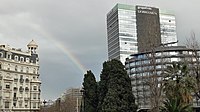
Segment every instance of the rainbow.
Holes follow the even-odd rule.
[[[32,24],[32,26],[31,24],[32,28],[38,32],[40,32],[42,35],[43,36],[49,40],[59,49],[66,55],[67,55],[67,56],[78,68],[82,73],[85,73],[87,71],[85,67],[83,65],[70,50],[61,43],[55,39],[54,38],[53,36],[42,28],[40,28],[42,27],[36,24]]]
[[[67,55],[72,62],[80,69],[82,73],[85,73],[86,71],[86,69],[81,63],[78,59],[79,58],[75,58],[77,57],[71,52],[70,51],[69,49],[68,49],[62,44],[55,40],[50,40],[54,42],[54,45],[56,45],[56,47],[60,49],[63,53]]]

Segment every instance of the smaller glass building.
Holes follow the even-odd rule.
[[[151,103],[152,92],[155,92],[150,85],[151,84],[156,84],[156,80],[158,82],[157,84],[157,88],[158,90],[160,86],[159,83],[162,79],[162,74],[166,69],[167,65],[171,65],[174,62],[178,62],[187,63],[187,64],[191,70],[195,66],[197,66],[197,63],[200,57],[198,52],[200,51],[200,50],[196,50],[187,48],[184,46],[170,46],[166,47],[159,47],[150,51],[131,55],[131,57],[126,59],[125,66],[128,73],[131,79],[133,93],[136,98],[136,102],[138,105],[140,109],[147,109],[151,108],[150,101]],[[200,106],[200,102],[195,97],[193,105],[194,107],[198,107]],[[163,95],[164,94],[160,95],[163,96]]]

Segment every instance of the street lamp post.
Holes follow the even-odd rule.
[[[46,108],[45,110],[47,101],[45,99],[43,102],[44,105],[42,110],[45,112]]]

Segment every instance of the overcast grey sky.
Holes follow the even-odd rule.
[[[6,43],[14,47],[26,49],[26,45],[33,39],[39,44],[40,68],[40,77],[42,81],[42,99],[57,99],[67,88],[74,87],[80,87],[83,79],[83,73],[81,68],[91,69],[96,76],[97,80],[99,80],[99,75],[102,68],[102,64],[107,58],[106,22],[106,15],[113,6],[117,3],[122,3],[136,5],[145,5],[159,7],[157,8],[172,10],[176,15],[177,29],[177,33],[179,41],[179,45],[184,45],[187,36],[189,38],[191,32],[195,32],[196,36],[200,41],[200,13],[199,0],[0,0],[0,44]]]

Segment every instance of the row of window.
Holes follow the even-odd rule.
[[[30,89],[27,87],[23,88],[21,85],[19,88],[20,93],[21,91],[22,93],[24,89],[26,91]],[[32,90],[36,91],[40,89],[36,86],[33,86]],[[5,89],[11,89],[10,84],[6,84]],[[16,91],[18,88],[15,86],[13,89]]]
[[[7,109],[10,108],[10,106],[11,102],[7,101],[5,101],[4,109],[5,108]],[[39,108],[40,104],[36,102],[33,102],[32,104],[32,108]],[[17,102],[15,100],[13,103],[13,107],[16,107],[17,106]],[[22,102],[19,101],[18,103],[20,104],[18,104],[21,109],[23,107],[22,105]],[[26,101],[24,106],[26,108],[28,108],[28,101]]]
[[[19,70],[19,68],[17,64],[16,66],[15,64],[14,71],[21,72],[25,72],[24,69],[25,67],[21,66]],[[33,69],[32,73],[35,74],[37,73],[38,75],[38,70],[35,69],[37,68],[33,68]],[[12,68],[10,64],[7,65],[7,70],[11,70],[11,68]],[[29,67],[26,67],[26,68],[26,73],[30,73]],[[3,67],[1,63],[0,64],[0,69],[4,68]]]
[[[26,57],[26,58],[22,56],[15,55],[14,58],[15,61],[25,62],[29,63],[30,62],[30,58]],[[12,54],[7,54],[6,57],[8,59],[12,59]],[[3,54],[4,53],[0,52],[0,58],[3,58]],[[40,60],[37,58],[36,61],[37,62]],[[31,61],[32,63],[32,60]]]

